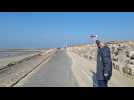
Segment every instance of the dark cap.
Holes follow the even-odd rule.
[[[96,40],[96,44],[100,44],[100,41],[98,40]]]

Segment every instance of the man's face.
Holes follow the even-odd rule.
[[[99,49],[101,46],[100,41],[96,40],[96,44]]]
[[[97,44],[97,47],[100,48],[102,46],[99,44]]]

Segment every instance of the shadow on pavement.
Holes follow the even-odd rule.
[[[89,72],[91,72],[93,76],[92,77],[93,83],[93,87],[98,87],[97,82],[96,73],[92,71]]]

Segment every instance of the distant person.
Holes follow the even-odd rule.
[[[97,53],[97,68],[96,73],[97,83],[98,87],[105,87],[109,86],[107,85],[109,80],[110,80],[110,79],[112,75],[112,62],[110,48],[106,45],[105,45],[98,40],[96,40],[96,44],[98,48]]]

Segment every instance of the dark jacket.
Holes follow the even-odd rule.
[[[97,74],[96,78],[97,76],[97,80],[109,80],[112,74],[112,61],[111,57],[110,48],[105,46],[106,47],[100,48],[98,48],[97,55],[97,67],[96,76]],[[108,75],[108,77],[106,77],[105,78],[104,73],[107,73]]]

